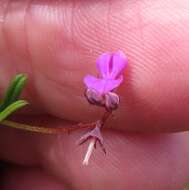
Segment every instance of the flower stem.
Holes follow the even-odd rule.
[[[96,140],[95,138],[91,138],[93,139],[91,140],[89,145],[85,156],[83,161],[83,165],[88,165],[90,157],[91,157],[93,150],[95,146]]]
[[[112,110],[110,113],[110,111],[106,111],[108,112],[105,112],[100,121],[101,121],[101,125],[100,128],[102,128],[105,124],[108,119],[112,114]]]
[[[90,157],[91,157],[93,151],[96,146],[97,141],[99,142],[104,153],[106,154],[106,151],[103,142],[103,137],[101,135],[100,129],[104,126],[109,117],[111,116],[112,112],[113,111],[108,111],[103,114],[102,118],[94,123],[92,124],[95,124],[95,128],[91,131],[87,133],[83,136],[81,137],[79,141],[79,145],[83,144],[84,143],[89,139],[91,139],[86,153],[83,161],[83,165],[88,165]]]
[[[51,128],[35,126],[30,125],[26,124],[19,123],[14,121],[6,120],[4,120],[0,122],[0,124],[13,128],[27,131],[32,132],[46,134],[54,134],[65,133],[69,133],[82,128],[89,128],[89,125],[78,126],[77,128],[77,125],[75,125],[70,127],[64,128]]]

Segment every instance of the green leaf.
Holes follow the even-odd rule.
[[[6,93],[5,97],[2,102],[0,106],[0,111],[4,110],[4,109],[12,103],[18,100],[19,97],[25,85],[27,80],[27,76],[24,74],[18,74],[12,81],[9,86]]]
[[[17,110],[29,104],[28,103],[28,102],[24,100],[17,100],[17,101],[11,104],[7,107],[1,112],[0,113],[0,122],[7,118],[9,115],[13,113]]]

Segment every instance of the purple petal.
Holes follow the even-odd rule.
[[[104,81],[103,79],[99,79],[90,75],[88,75],[84,78],[84,82],[87,87],[87,88],[91,88],[99,92],[99,93],[103,93],[104,85]]]
[[[112,55],[111,53],[103,53],[97,60],[97,67],[102,77],[105,78],[109,77],[110,73],[110,63]]]
[[[123,71],[127,64],[127,59],[125,55],[122,51],[119,51],[113,54],[113,62],[112,67],[111,78],[113,79],[117,78],[122,71]]]
[[[115,80],[113,79],[106,80],[105,79],[106,83],[104,86],[103,92],[106,93],[111,91],[116,88],[121,84],[123,80],[123,76],[120,76],[119,78]]]
[[[97,79],[97,78],[90,75],[88,75],[84,78],[84,82],[87,87],[87,88],[91,88],[94,89],[99,92],[99,93],[104,94],[110,91],[111,91],[119,86],[123,80],[123,76],[120,76],[119,79],[116,80],[112,79]]]
[[[100,79],[98,79],[95,77],[91,75],[87,75],[84,79],[84,81],[85,85],[89,88],[92,88],[94,86],[94,82],[95,83]]]

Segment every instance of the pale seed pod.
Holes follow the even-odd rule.
[[[85,96],[87,99],[89,103],[94,104],[99,106],[103,106],[104,104],[104,99],[103,95],[102,95],[97,91],[93,89],[88,88],[85,92]]]
[[[120,99],[119,101],[119,96],[115,93],[111,92],[107,92],[109,93],[105,94],[105,106],[107,110],[108,111],[112,111],[118,108],[119,103]]]

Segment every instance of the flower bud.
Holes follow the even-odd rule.
[[[97,91],[93,89],[88,88],[85,92],[85,96],[87,99],[89,103],[94,104],[99,106],[103,106],[104,104],[104,99],[102,95]]]
[[[109,93],[105,94],[105,106],[107,110],[107,111],[111,111],[117,109],[117,108],[119,104],[119,96],[115,93],[111,92],[107,92]]]

